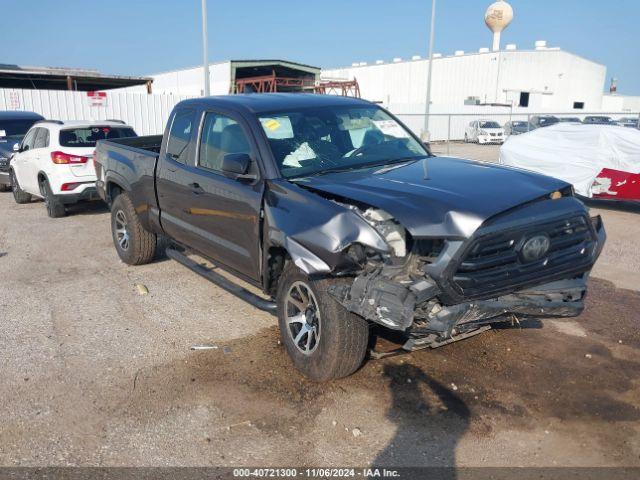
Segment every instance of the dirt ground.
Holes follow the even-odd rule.
[[[367,363],[350,378],[327,384],[314,384],[303,379],[292,367],[279,341],[275,318],[240,301],[172,261],[164,260],[139,268],[121,264],[111,243],[108,212],[98,205],[76,208],[65,219],[49,219],[41,202],[17,206],[9,193],[0,197],[0,466],[82,465],[101,466],[370,466],[640,466],[640,266],[637,248],[640,231],[640,213],[599,208],[610,237],[593,275],[585,314],[570,320],[529,320],[518,326],[494,330],[448,346]],[[216,348],[192,351],[191,346],[207,344]],[[141,296],[135,285],[144,284],[150,293]]]

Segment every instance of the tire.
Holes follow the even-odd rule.
[[[43,196],[48,216],[52,218],[60,218],[66,216],[66,209],[64,205],[60,200],[56,198],[52,191],[48,180],[44,179],[40,183],[40,191]]]
[[[282,341],[295,367],[306,377],[313,381],[322,382],[345,377],[355,372],[361,365],[366,354],[369,336],[369,326],[366,320],[346,310],[327,292],[330,286],[344,280],[336,279],[312,280],[289,261],[279,280],[277,293],[278,319]],[[306,317],[300,308],[306,304],[305,312],[311,310]],[[289,320],[296,317],[300,320],[292,322]],[[303,294],[309,299],[306,303]],[[300,333],[304,328],[306,332]]]
[[[17,204],[26,204],[31,202],[32,198],[31,194],[24,192],[20,187],[18,183],[17,179],[13,170],[11,170],[10,173],[11,188],[12,190],[14,199]]]
[[[10,185],[0,184],[0,192],[8,192],[12,190]]]
[[[112,236],[115,248],[121,260],[128,265],[141,265],[149,263],[153,260],[156,251],[157,239],[156,235],[144,229],[141,224],[130,197],[125,193],[121,193],[115,199],[112,204],[111,213],[111,218]]]
[[[464,143],[469,143],[468,136],[465,132],[464,141]]]

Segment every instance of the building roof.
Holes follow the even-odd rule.
[[[152,82],[153,78],[102,74],[95,70],[49,67],[37,67],[0,64],[0,88],[42,89],[53,90],[68,90],[91,91],[142,85]]]

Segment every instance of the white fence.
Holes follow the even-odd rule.
[[[33,111],[42,115],[47,119],[66,120],[97,120],[116,119],[121,120],[132,126],[139,135],[162,134],[169,115],[176,103],[191,97],[185,96],[118,92],[106,91],[106,96],[99,98],[92,98],[85,92],[49,90],[0,89],[0,110],[20,110]]]

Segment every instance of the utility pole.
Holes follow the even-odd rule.
[[[427,78],[427,86],[426,99],[425,116],[424,127],[422,135],[422,139],[425,141],[429,141],[429,118],[430,112],[432,71],[433,59],[433,50],[435,26],[436,0],[432,0],[431,22],[430,27],[429,50],[429,58]]]
[[[202,23],[203,45],[203,56],[204,78],[204,96],[210,96],[210,88],[209,69],[208,46],[207,16],[207,11],[206,0],[201,0],[202,6]]]

